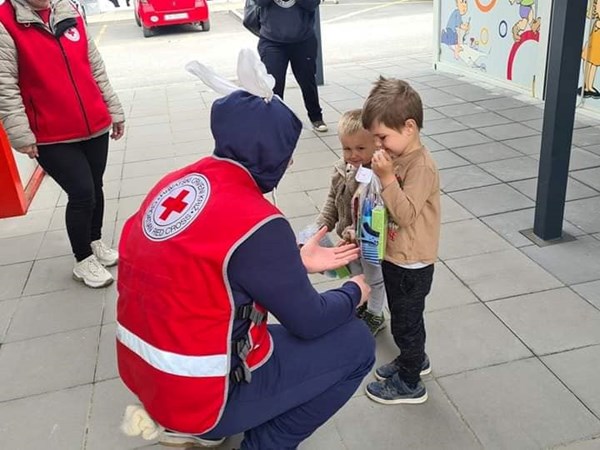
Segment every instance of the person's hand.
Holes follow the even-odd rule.
[[[371,287],[367,283],[364,274],[351,277],[350,281],[356,283],[359,287],[361,291],[361,298],[359,304],[356,306],[358,307],[362,306],[368,299],[370,295],[371,291]]]
[[[27,154],[30,159],[33,159],[38,157],[39,155],[37,146],[35,144],[31,145],[30,145],[16,149],[19,153]]]
[[[110,136],[113,140],[118,140],[123,137],[125,129],[125,125],[124,122],[119,122],[117,123],[113,123],[112,130],[112,132]]]
[[[343,241],[341,242],[350,243],[356,243],[356,231],[354,226],[349,226],[343,230],[342,233],[342,237]]]
[[[320,246],[319,241],[327,234],[327,227],[324,226],[301,247],[300,252],[302,261],[308,273],[316,273],[339,268],[357,259],[359,255],[359,250],[355,244],[345,244],[341,246],[328,248]]]
[[[390,184],[395,180],[393,162],[389,154],[381,149],[375,152],[373,156],[371,166],[373,171],[379,178],[381,182],[383,188],[387,187]]]

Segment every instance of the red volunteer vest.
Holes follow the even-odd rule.
[[[117,354],[120,377],[141,402],[152,418],[166,428],[187,433],[201,434],[213,429],[220,419],[227,400],[231,357],[235,352],[232,345],[232,329],[235,309],[227,275],[228,262],[233,252],[262,224],[274,217],[280,217],[280,212],[265,199],[249,173],[242,167],[230,161],[209,157],[168,175],[155,186],[144,201],[139,211],[126,222],[121,236],[118,286],[119,296],[117,308]],[[252,324],[250,330],[250,346],[246,361],[250,370],[255,369],[266,362],[272,353],[272,342],[265,321],[258,325]]]
[[[16,21],[14,9],[9,0],[0,3],[0,21],[10,35],[16,45],[18,65],[18,82],[30,127],[36,138],[38,144],[85,139],[110,127],[112,120],[99,87],[93,76],[89,60],[87,36],[82,17],[77,17],[77,25],[67,30],[60,38],[56,38],[50,31],[39,24],[21,24]]]

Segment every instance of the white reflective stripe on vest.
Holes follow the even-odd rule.
[[[174,375],[189,377],[207,377],[226,376],[229,372],[227,355],[195,356],[191,356],[183,355],[161,350],[148,343],[118,323],[117,324],[116,336],[118,340],[136,354],[149,364],[160,371]]]

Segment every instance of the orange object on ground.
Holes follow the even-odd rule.
[[[24,188],[18,171],[10,143],[2,125],[0,123],[0,218],[24,215],[42,181],[44,174],[43,170],[38,166]]]

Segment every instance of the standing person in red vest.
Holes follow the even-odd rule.
[[[278,97],[267,100],[239,89],[212,104],[211,127],[215,142],[214,154],[165,176],[149,193],[136,214],[125,223],[120,243],[119,297],[117,307],[117,355],[120,376],[144,407],[129,407],[123,429],[129,434],[159,439],[162,444],[189,446],[219,446],[225,437],[245,432],[242,450],[292,450],[335,414],[351,397],[374,363],[374,340],[365,324],[356,317],[356,308],[367,300],[369,288],[361,274],[337,288],[321,293],[315,290],[306,274],[342,266],[359,255],[353,245],[327,249],[317,246],[326,228],[299,250],[291,226],[279,210],[263,196],[277,186],[290,162],[303,125],[294,114]],[[277,318],[281,325],[267,325],[268,312]],[[146,263],[149,259],[161,261],[150,270]]]
[[[124,135],[124,116],[122,107],[108,80],[102,59],[92,39],[88,36],[83,20],[69,0],[0,0],[0,118],[14,148],[19,152],[37,159],[42,168],[55,180],[68,195],[66,211],[66,227],[76,262],[73,271],[73,277],[94,288],[106,286],[113,282],[113,276],[104,268],[118,264],[118,253],[100,240],[104,211],[103,176],[107,161],[109,131],[111,138],[118,140]]]

